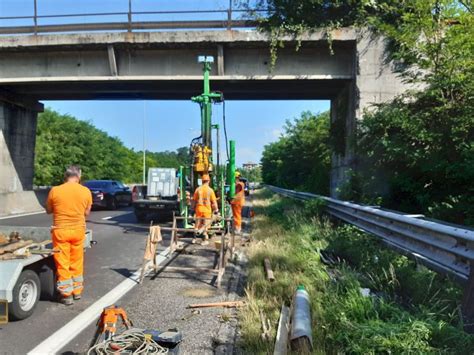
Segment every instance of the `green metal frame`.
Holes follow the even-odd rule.
[[[211,92],[210,87],[210,81],[211,63],[206,57],[203,63],[203,93],[197,96],[191,98],[192,101],[200,104],[201,112],[201,126],[202,144],[212,149],[212,129],[216,129],[217,133],[217,164],[214,170],[213,181],[216,191],[220,190],[221,198],[221,202],[220,211],[222,216],[227,216],[230,212],[230,208],[226,202],[225,194],[226,186],[229,186],[228,198],[231,199],[235,196],[235,141],[229,141],[230,151],[229,160],[225,168],[222,167],[219,156],[219,124],[212,124],[212,103],[223,101],[223,97],[221,93]],[[185,176],[187,172],[185,168],[181,166],[179,169],[180,176],[179,180],[180,194],[180,215],[186,217],[183,228],[189,228],[193,227],[188,222],[187,218],[189,215],[188,207],[186,203],[186,195]],[[223,219],[220,226],[225,228],[225,222]],[[209,159],[212,163],[212,154]]]

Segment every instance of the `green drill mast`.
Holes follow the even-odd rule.
[[[214,189],[221,197],[221,215],[226,215],[226,200],[224,197],[226,190],[228,198],[233,198],[235,191],[235,142],[230,140],[230,154],[226,169],[220,168],[219,153],[219,125],[212,123],[212,103],[224,102],[223,94],[218,92],[211,92],[209,78],[212,64],[215,59],[211,56],[198,56],[198,62],[203,64],[203,93],[197,96],[192,97],[191,100],[199,104],[201,113],[201,135],[192,141],[190,150],[192,157],[192,162],[189,169],[190,193],[192,194],[197,187],[199,176],[205,174],[213,175],[212,181]],[[188,217],[188,208],[185,191],[186,187],[185,170],[182,166],[180,169],[180,207],[182,216]],[[212,132],[212,128],[216,129],[217,135],[217,166],[213,167],[213,160],[212,155],[213,151]]]

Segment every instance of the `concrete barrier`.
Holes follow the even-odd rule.
[[[0,193],[0,216],[6,216],[19,214],[39,212],[44,211],[43,207],[39,201],[37,196],[34,191],[21,191],[17,192],[5,193]]]

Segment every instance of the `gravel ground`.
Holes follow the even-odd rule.
[[[198,311],[186,308],[189,304],[239,300],[243,298],[244,273],[245,263],[241,253],[236,252],[234,260],[229,260],[220,290],[215,287],[215,276],[209,274],[189,271],[171,272],[162,272],[157,275],[147,277],[143,283],[137,287],[121,300],[120,304],[127,312],[135,327],[164,330],[176,328],[183,333],[183,341],[180,348],[180,354],[231,354],[236,352],[235,345],[238,333],[237,310],[224,308],[202,308]],[[217,254],[212,241],[206,248],[197,244],[187,244],[183,251],[169,263],[169,266],[191,266],[212,268]],[[241,243],[236,238],[236,246]]]

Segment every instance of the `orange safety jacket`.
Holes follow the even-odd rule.
[[[212,214],[212,204],[215,204],[217,201],[215,194],[212,188],[207,185],[202,185],[196,189],[194,194],[195,208],[196,212],[200,212],[208,214]]]
[[[240,205],[244,205],[245,203],[245,193],[244,188],[245,190],[245,184],[242,182],[237,182],[236,185],[236,192],[234,197],[232,201],[232,204]]]

